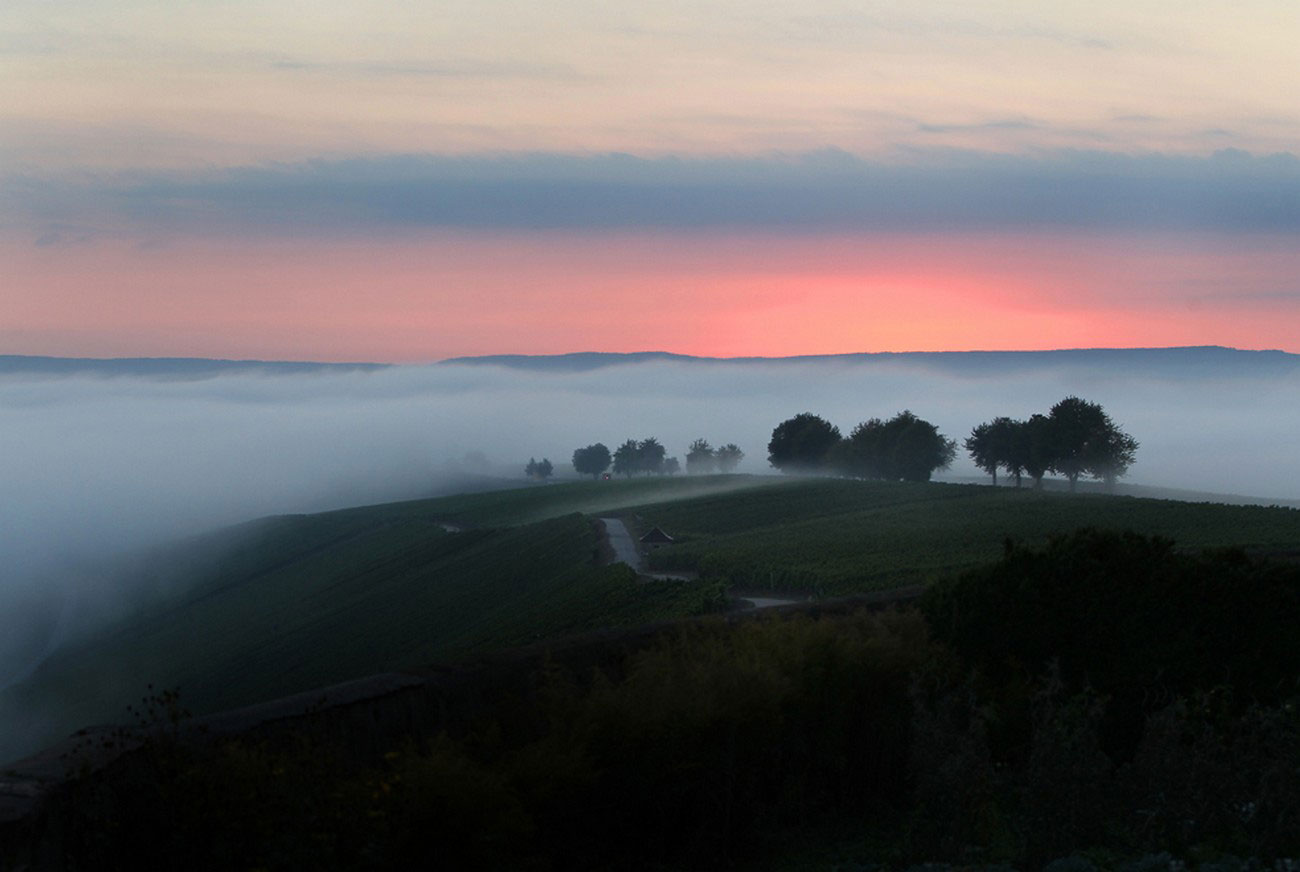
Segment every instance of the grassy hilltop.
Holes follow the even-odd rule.
[[[916,484],[741,476],[691,478],[569,483],[372,506],[314,515],[272,518],[232,531],[210,559],[163,561],[151,569],[172,593],[102,631],[57,652],[26,681],[0,693],[0,714],[8,727],[0,756],[12,757],[88,723],[120,718],[125,704],[139,699],[148,685],[181,687],[185,704],[197,713],[221,710],[377,672],[399,670],[600,627],[632,625],[716,609],[722,585],[834,595],[930,581],[997,558],[1007,537],[1032,544],[1084,526],[1123,528],[1168,537],[1187,547],[1239,545],[1266,552],[1300,549],[1300,510],[1184,503],[1126,497],[1029,492],[968,485]],[[698,582],[638,583],[628,567],[601,565],[599,535],[591,518],[615,513],[639,527],[662,526],[680,542],[652,554],[652,565],[697,571]]]
[[[826,595],[839,595],[929,582],[998,558],[1007,539],[1039,545],[1052,535],[1087,527],[1131,530],[1172,539],[1183,549],[1200,549],[1232,545],[1267,553],[1291,550],[1300,542],[1300,511],[1285,508],[1194,503],[1096,494],[1074,494],[955,484],[857,481],[836,479],[768,479],[772,482],[738,494],[721,494],[639,507],[645,523],[660,526],[679,539],[679,544],[651,555],[652,567],[695,569],[747,589],[772,589]]]

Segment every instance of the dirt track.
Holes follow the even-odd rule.
[[[683,580],[695,577],[684,573],[656,573],[647,566],[636,541],[622,520],[615,518],[599,518],[605,529],[606,536],[615,554],[615,562],[625,563],[633,568],[639,575],[660,580]]]

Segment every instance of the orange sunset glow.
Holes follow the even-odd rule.
[[[36,291],[7,301],[0,337],[12,353],[41,353],[71,349],[90,356],[183,355],[344,360],[425,361],[498,347],[536,352],[657,349],[711,356],[781,356],[840,352],[1220,344],[1300,350],[1284,299],[1235,293],[1239,282],[1272,288],[1298,272],[1300,254],[1283,239],[1242,251],[1216,249],[1213,239],[1190,251],[1182,240],[1141,246],[1116,238],[1007,237],[769,238],[553,234],[436,237],[382,243],[295,241],[212,244],[178,243],[145,250],[118,241],[66,248],[7,246],[8,280]]]

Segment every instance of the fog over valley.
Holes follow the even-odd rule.
[[[1300,371],[1291,355],[1233,357],[1221,367],[1222,350],[1206,349],[1204,366],[1161,367],[1158,362],[1026,354],[991,366],[978,358],[906,356],[741,362],[602,358],[584,367],[557,366],[555,359],[500,365],[457,363],[365,369],[263,370],[196,377],[0,371],[0,567],[0,611],[12,617],[42,603],[65,603],[75,590],[83,612],[129,591],[105,590],[106,566],[135,549],[272,514],[304,512],[432,495],[498,477],[524,485],[523,467],[530,457],[551,459],[558,478],[572,476],[572,450],[600,440],[612,449],[628,438],[655,437],[682,461],[692,439],[737,443],[747,454],[738,472],[769,473],[765,449],[774,425],[797,412],[814,411],[848,433],[856,423],[910,409],[960,443],[974,426],[1001,414],[1024,419],[1072,393],[1103,405],[1114,421],[1141,443],[1126,484],[1251,496],[1285,502],[1300,499],[1300,459],[1293,437],[1300,429]],[[945,479],[974,481],[981,475],[961,449]],[[0,685],[11,681],[25,665],[0,662]]]

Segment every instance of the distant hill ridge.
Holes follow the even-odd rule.
[[[440,363],[456,365],[484,365],[543,372],[584,372],[615,366],[665,362],[717,365],[757,364],[802,365],[823,363],[857,365],[900,363],[979,373],[1049,367],[1077,367],[1132,368],[1144,371],[1171,371],[1202,376],[1212,371],[1239,370],[1300,373],[1300,355],[1274,350],[1243,350],[1220,346],[1191,346],[1163,348],[1115,348],[1007,351],[873,352],[777,357],[703,357],[656,351],[626,353],[584,352],[549,355],[508,354],[451,358]]]
[[[1220,346],[1190,346],[1186,347],[976,351],[874,352],[774,357],[724,357],[696,356],[660,351],[625,352],[579,352],[545,355],[511,354],[454,357],[440,361],[436,365],[499,367],[534,372],[567,373],[589,372],[610,367],[659,363],[694,365],[795,365],[826,364],[854,366],[900,364],[974,375],[984,375],[1044,368],[1088,368],[1182,376],[1300,374],[1300,355],[1277,350],[1244,350]],[[401,365],[387,363],[241,360],[171,357],[102,358],[0,355],[0,375],[55,376],[88,375],[107,377],[144,377],[195,380],[230,374],[289,375],[380,371]]]
[[[181,380],[202,379],[227,374],[291,375],[351,371],[374,371],[388,368],[390,364],[370,363],[336,363],[167,357],[125,358],[74,358],[43,356],[0,355],[0,375],[21,375],[54,376],[84,375],[168,378]]]

